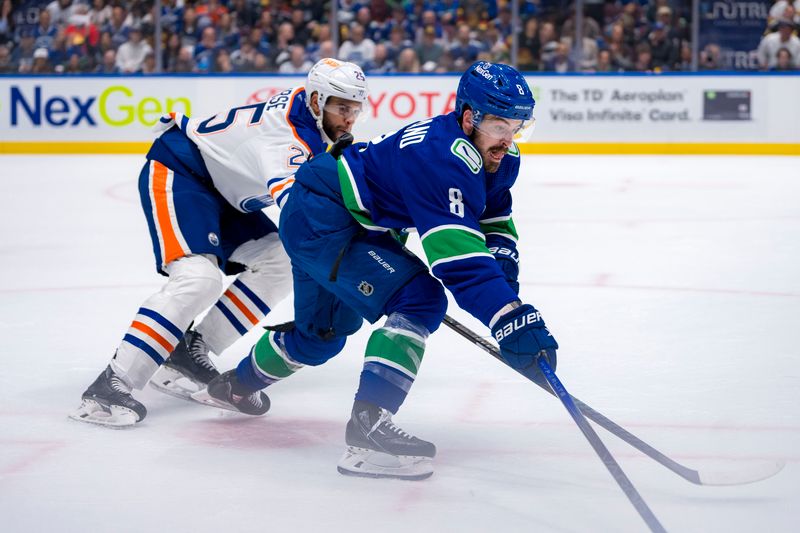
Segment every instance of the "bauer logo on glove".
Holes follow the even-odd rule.
[[[494,333],[495,338],[499,343],[506,337],[514,332],[527,326],[542,321],[542,327],[544,327],[543,320],[540,312],[531,307],[531,312],[524,315],[516,317],[511,321],[503,325],[502,329],[496,329]],[[549,330],[546,334],[550,335]]]

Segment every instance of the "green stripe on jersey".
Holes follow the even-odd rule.
[[[513,221],[510,215],[509,216],[492,218],[479,221],[481,230],[485,235],[496,234],[506,237],[516,242],[518,239],[518,235]]]
[[[480,233],[465,226],[447,225],[433,228],[421,236],[422,245],[431,268],[438,264],[482,255],[492,257],[485,245],[485,236]]]
[[[358,223],[367,229],[379,231],[387,231],[388,229],[376,225],[372,220],[369,212],[362,203],[356,183],[351,171],[344,157],[340,157],[337,162],[338,175],[342,194],[345,206]]]
[[[368,342],[365,353],[365,362],[377,362],[393,368],[402,372],[411,378],[415,379],[424,354],[425,345],[423,340],[406,331],[392,328],[380,328],[373,332]]]
[[[277,380],[285,378],[291,375],[303,366],[288,360],[283,352],[277,344],[274,339],[276,332],[269,331],[261,337],[254,347],[253,356],[255,362],[260,371],[272,378]]]

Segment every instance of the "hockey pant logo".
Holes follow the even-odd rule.
[[[358,287],[359,291],[366,296],[370,296],[372,295],[374,291],[374,287],[369,283],[365,281],[361,281],[361,282]]]

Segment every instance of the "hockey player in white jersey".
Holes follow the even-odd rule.
[[[151,146],[139,179],[140,198],[152,240],[157,270],[169,278],[166,284],[141,305],[105,371],[83,393],[81,406],[69,416],[77,420],[111,426],[130,426],[146,418],[146,407],[132,396],[132,389],[141,389],[163,365],[152,385],[163,391],[183,398],[202,388],[219,374],[207,354],[219,354],[253,327],[292,290],[291,267],[279,239],[276,227],[261,210],[274,203],[281,207],[294,181],[294,173],[304,161],[321,152],[343,133],[351,130],[367,99],[367,84],[362,70],[354,64],[323,58],[310,70],[304,87],[288,89],[262,102],[237,107],[204,119],[193,119],[174,112],[160,121],[160,135]],[[223,294],[223,274],[238,275]],[[211,306],[202,322],[190,328],[195,318]],[[268,405],[252,406],[256,411]]]

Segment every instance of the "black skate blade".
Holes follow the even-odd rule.
[[[421,481],[429,478],[434,474],[431,472],[415,475],[405,476],[364,472],[356,472],[345,469],[340,466],[337,466],[337,471],[341,474],[351,477],[356,477],[378,479],[393,479],[411,481]]]

